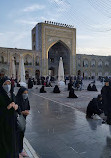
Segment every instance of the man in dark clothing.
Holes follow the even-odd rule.
[[[101,91],[102,96],[103,100],[103,106],[104,112],[107,117],[107,122],[106,120],[107,124],[110,124],[111,126],[111,87],[109,86],[109,82],[108,78],[105,82],[105,87],[104,85]]]
[[[78,80],[76,80],[75,84],[75,88],[78,90],[80,87],[80,81]]]
[[[14,94],[10,92],[11,88],[11,82],[7,77],[0,79],[0,158],[18,158],[17,141],[16,142],[17,134],[17,114],[16,112],[18,108],[18,105],[15,104],[15,98]]]
[[[88,118],[92,118],[93,120],[93,117],[92,116],[96,114],[99,115],[103,113],[103,106],[102,99],[102,95],[98,95],[98,97],[97,98],[93,98],[89,103],[87,107],[86,113],[86,117]]]

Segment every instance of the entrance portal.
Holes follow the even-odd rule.
[[[52,69],[55,71],[51,72],[51,76],[53,74],[54,77],[57,77],[58,73],[58,69],[60,57],[62,57],[63,61],[64,68],[64,72],[65,76],[71,75],[70,74],[70,51],[68,47],[61,41],[58,42],[52,46],[49,50],[48,55],[48,66],[49,70],[53,70],[50,68],[54,68]]]

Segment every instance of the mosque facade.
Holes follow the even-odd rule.
[[[0,76],[4,76],[5,75],[9,76],[9,69],[12,55],[14,57],[16,68],[16,76],[17,78],[20,55],[21,54],[22,54],[24,58],[24,62],[26,74],[26,78],[32,77],[36,78],[40,76],[49,76],[47,75],[53,76],[57,79],[59,60],[61,56],[63,60],[65,76],[75,76],[79,73],[82,77],[86,78],[91,77],[107,76],[111,76],[111,57],[109,56],[85,55],[87,54],[76,54],[76,30],[73,26],[64,24],[45,21],[44,23],[38,23],[32,30],[32,50],[23,49],[11,48],[6,48],[0,47]]]

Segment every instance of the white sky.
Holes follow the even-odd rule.
[[[40,0],[3,0],[5,1],[1,1],[0,8],[0,47],[20,48],[27,49],[31,49],[31,29],[39,22],[44,22],[45,20],[74,25],[77,30],[77,53],[85,54],[106,55],[111,55],[111,4],[111,0]]]

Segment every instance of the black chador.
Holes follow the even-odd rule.
[[[54,93],[60,93],[60,89],[59,89],[58,85],[55,85],[53,92]]]
[[[72,88],[70,88],[69,95],[68,99],[69,98],[79,98],[75,95],[74,90],[73,88]]]
[[[14,94],[9,92],[7,95],[6,91],[2,88],[2,83],[0,86],[0,158],[18,158],[17,151],[18,153],[17,148],[17,144],[16,140],[17,136],[16,134],[17,126],[17,116],[16,111],[12,108],[8,110],[7,107],[10,103],[14,102],[15,97]]]
[[[69,91],[73,84],[71,83],[73,82],[69,82],[68,85],[68,91]]]
[[[40,89],[40,93],[46,93],[45,88],[44,90],[44,86],[43,85]]]

